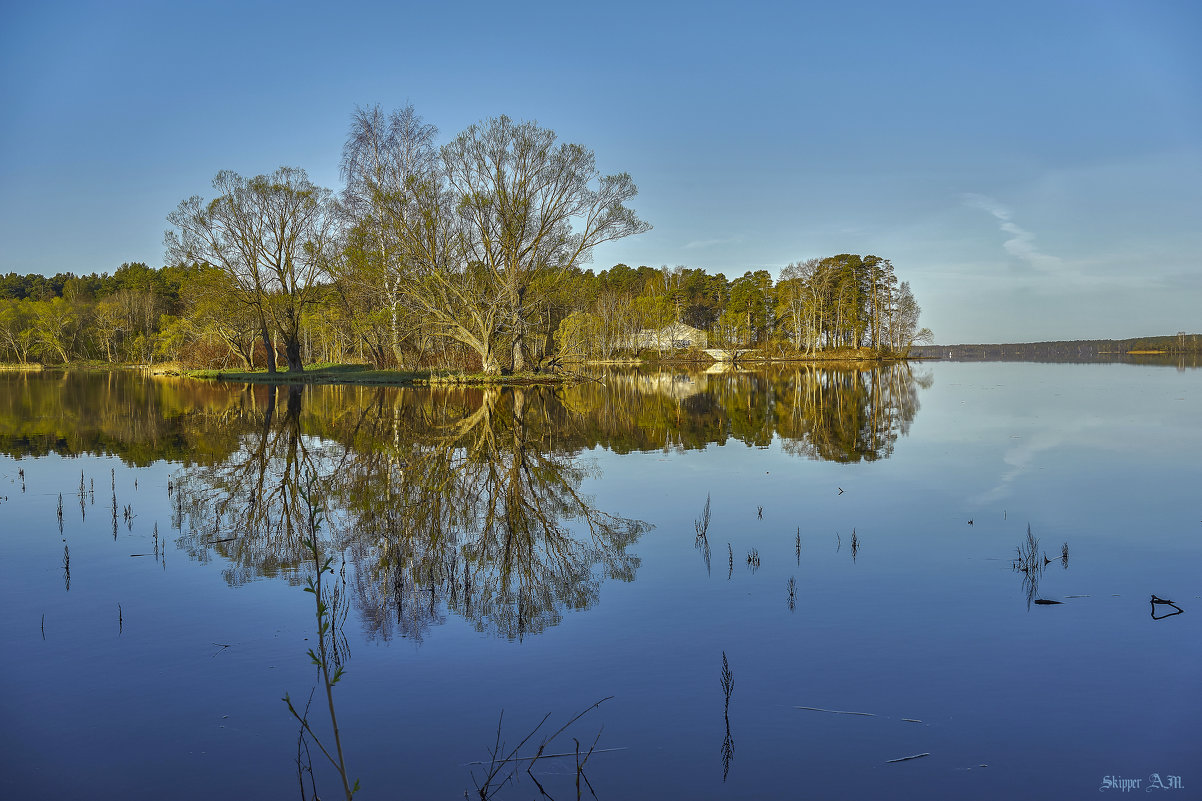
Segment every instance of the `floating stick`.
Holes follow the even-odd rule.
[[[807,706],[796,706],[795,708],[804,710],[825,712],[835,714],[840,714],[864,716],[877,716],[876,713],[872,713],[849,711],[834,710]]]

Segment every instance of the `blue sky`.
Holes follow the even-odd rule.
[[[828,3],[343,3],[113,3],[4,4],[0,23],[0,272],[110,272],[127,260],[162,265],[165,217],[185,196],[211,196],[210,181],[221,168],[254,175],[285,165],[304,167],[316,183],[339,188],[338,158],[355,105],[414,106],[448,138],[473,122],[499,114],[533,120],[593,149],[603,172],[629,171],[641,190],[634,205],[654,230],[598,249],[592,266],[681,264],[731,275],[845,251],[887,257],[913,288],[938,343],[1112,337],[1202,330],[1202,11],[1198,2]]]

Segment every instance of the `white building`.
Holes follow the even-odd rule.
[[[683,323],[677,322],[659,329],[641,329],[636,336],[636,348],[678,349],[705,348],[708,342],[708,336],[706,332]]]

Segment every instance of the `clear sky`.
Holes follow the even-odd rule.
[[[0,272],[111,272],[128,260],[163,265],[165,216],[190,194],[211,197],[210,180],[222,168],[253,176],[286,165],[303,167],[316,183],[339,188],[338,160],[354,106],[379,104],[387,110],[409,103],[447,139],[473,122],[500,114],[536,121],[594,150],[603,172],[630,172],[641,191],[634,205],[654,230],[598,249],[592,267],[680,264],[733,275],[842,251],[890,258],[925,310],[922,320],[943,343],[1108,337],[1202,331],[1202,7],[1201,2],[809,2],[419,2],[341,3],[187,2],[19,3],[0,3]]]

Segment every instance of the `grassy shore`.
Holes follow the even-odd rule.
[[[366,364],[334,364],[322,363],[306,366],[302,373],[279,371],[270,374],[264,369],[189,369],[176,362],[162,362],[150,365],[116,364],[100,361],[80,361],[54,366],[50,369],[85,370],[142,370],[154,375],[177,376],[201,380],[284,385],[311,384],[339,384],[397,386],[517,386],[573,384],[591,379],[575,371],[585,366],[704,367],[716,363],[711,356],[699,351],[690,351],[660,354],[653,351],[644,351],[636,356],[603,361],[572,362],[556,372],[504,374],[467,373],[445,369],[410,370],[378,369]],[[830,363],[893,361],[907,358],[898,354],[884,353],[867,348],[859,349],[843,348],[808,354],[780,350],[752,351],[741,355],[737,364],[748,367],[795,362]],[[38,371],[44,369],[42,364],[0,363],[0,371]]]
[[[319,364],[306,367],[302,373],[283,372],[269,373],[264,370],[181,370],[178,374],[191,378],[205,380],[286,385],[303,384],[339,384],[401,386],[463,385],[474,386],[514,386],[569,383],[579,378],[569,373],[564,373],[495,375],[480,373],[464,373],[447,370],[418,370],[414,371],[381,369],[359,364]]]
[[[279,371],[269,374],[263,369],[227,369],[215,370],[159,369],[154,372],[203,380],[284,385],[307,384],[342,384],[396,386],[502,386],[557,385],[574,383],[589,379],[571,369],[584,365],[574,363],[566,370],[549,373],[489,374],[481,373],[465,373],[446,369],[414,370],[379,369],[363,364],[316,364],[305,367],[302,373]],[[858,349],[845,348],[825,351],[809,355],[803,354],[759,351],[742,355],[738,363],[749,366],[793,362],[844,363],[851,361],[886,361],[905,358],[896,354],[885,354],[868,348]],[[586,363],[592,365],[704,366],[715,363],[711,357],[699,352],[687,352],[673,356],[645,353],[636,358]]]

